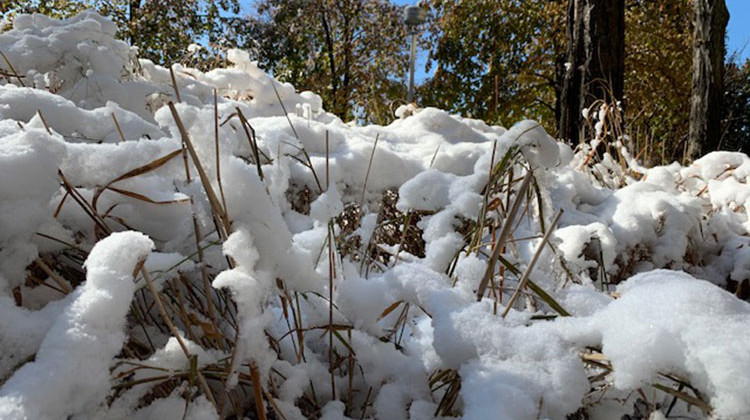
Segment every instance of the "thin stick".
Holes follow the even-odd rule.
[[[293,124],[285,107],[276,87],[274,79],[269,76],[271,83],[273,89],[286,118],[293,133],[296,139],[301,142],[300,138]],[[322,187],[311,161],[310,157],[308,153],[304,147],[302,147],[301,150],[307,161],[308,166],[310,169],[320,192],[322,192]]]
[[[120,137],[121,141],[125,142],[126,140],[125,136],[118,121],[114,112],[110,114],[113,120]]]
[[[438,144],[434,153],[431,159],[429,167],[432,168],[433,165],[440,149],[441,144]]]
[[[55,281],[66,294],[69,294],[72,290],[71,286],[58,274],[51,269],[41,258],[36,258],[35,262],[36,262],[39,267],[51,278]]]
[[[335,263],[333,257],[333,220],[330,220],[328,228],[328,246],[329,268],[329,323],[328,327],[329,339],[329,349],[328,354],[332,399],[336,399],[335,379],[333,353],[333,291],[335,271]],[[330,186],[329,157],[329,134],[326,130],[325,148],[326,152],[326,191]]]
[[[183,141],[196,167],[203,186],[212,208],[214,217],[218,226],[224,229],[219,229],[219,233],[222,240],[226,240],[230,229],[230,223],[222,207],[207,175],[201,163],[190,139],[189,135],[182,122],[173,103],[171,101],[168,105],[180,132]]]
[[[493,171],[497,146],[497,139],[493,143],[493,145],[488,176],[488,181],[483,200],[483,205],[477,220],[476,234],[472,240],[471,244],[466,250],[467,257],[475,247],[477,256],[479,253],[479,246],[484,228],[484,224],[489,203],[489,197],[491,193],[493,175]]]
[[[502,314],[502,318],[505,318],[523,289],[524,289],[529,279],[529,277],[535,265],[558,222],[563,212],[561,208],[557,213],[544,236],[538,246],[532,258],[522,276],[514,293],[509,300],[505,309]]]
[[[267,418],[265,409],[265,405],[263,401],[262,393],[262,389],[260,381],[259,369],[254,361],[250,363],[251,382],[252,380],[255,401],[256,407],[256,412],[258,415],[259,420],[266,420]]]
[[[372,389],[371,385],[368,389],[365,400],[362,407],[360,416],[360,420],[363,420],[365,417],[366,411],[369,404],[369,399],[371,395]]]
[[[64,175],[61,170],[58,169],[58,176],[62,182],[64,188],[68,193],[79,205],[90,218],[94,221],[95,225],[108,234],[110,234],[111,230],[103,219],[98,214],[95,209],[90,206],[76,189],[67,179]]]
[[[292,308],[292,313],[295,318],[295,326],[298,338],[299,348],[300,354],[303,361],[306,362],[304,342],[303,322],[302,315],[302,310],[299,299],[299,294],[296,290],[294,293],[294,300],[297,306],[296,315],[295,314],[294,306],[290,305]]]
[[[494,274],[494,264],[500,255],[506,241],[511,232],[511,228],[515,217],[531,182],[532,176],[531,170],[529,170],[526,175],[521,185],[511,208],[507,215],[499,238],[495,245],[493,252],[488,262],[488,266],[477,290],[477,301],[481,300],[483,296],[490,279]]]
[[[394,256],[393,265],[390,267],[392,268],[398,263],[399,255],[405,243],[407,233],[411,220],[413,213],[410,209],[406,215],[403,230],[400,239],[398,247]]]
[[[40,109],[37,109],[37,113],[41,120],[47,132],[51,135],[52,133],[51,129],[49,125],[43,115]]]
[[[21,77],[16,71],[11,63],[5,54],[0,50],[0,54],[3,58],[5,62],[8,66],[10,70],[16,78],[22,87],[26,87]]]
[[[346,415],[349,416],[353,399],[353,391],[354,369],[354,356],[350,347],[348,358],[348,370],[349,376],[347,401],[346,405],[347,411]],[[347,337],[351,347],[352,341],[352,334],[351,329],[347,329]]]
[[[362,192],[360,202],[360,208],[363,206],[365,195],[366,188],[375,154],[376,149],[379,139],[379,132],[376,136],[374,143],[369,160],[365,178],[364,183],[362,188]]]
[[[181,103],[182,102],[181,97],[177,83],[174,71],[173,70],[173,66],[170,66],[169,69],[174,91],[175,91],[175,95],[177,100],[177,102]]]
[[[201,269],[201,274],[203,285],[204,293],[206,297],[207,308],[209,316],[215,330],[216,331],[220,331],[214,309],[213,295],[212,291],[213,291],[209,277],[206,264],[204,260],[203,249],[200,245],[203,239],[199,226],[196,214],[193,212],[192,216],[195,242],[197,250],[198,259]],[[191,195],[191,201],[193,200]]]
[[[330,185],[330,181],[329,160],[329,133],[327,129],[326,131],[325,143],[326,161],[326,190],[328,190]]]
[[[274,400],[272,395],[266,390],[263,390],[264,393],[266,397],[276,413],[277,414],[281,417],[281,420],[287,420],[287,418],[284,414],[280,407],[278,405]]]
[[[271,83],[273,89],[286,118],[295,136],[295,138],[299,140],[299,136],[294,127],[291,120],[285,107],[278,91],[275,84],[275,81],[269,76]]]
[[[257,143],[257,140],[254,129],[241,111],[239,107],[235,107],[242,126],[248,139],[255,162],[259,178],[262,182],[264,180]]]
[[[176,327],[167,313],[164,305],[160,298],[159,294],[154,285],[150,275],[141,262],[140,264],[140,271],[146,281],[146,285],[153,297],[162,318],[172,334],[176,339],[187,359],[190,360],[192,356],[190,352]],[[218,412],[220,411],[215,399],[203,375],[199,369],[196,373],[201,387],[205,395],[214,406]]]
[[[198,258],[201,269],[201,274],[203,285],[204,293],[206,297],[206,302],[210,319],[216,331],[219,331],[217,320],[214,312],[212,290],[205,262],[203,256],[203,250],[200,244],[203,240],[195,211],[192,211],[192,221],[194,232],[195,246],[196,244]],[[182,154],[187,183],[191,183],[191,177],[187,159],[186,146],[185,142],[183,140]],[[189,198],[192,210],[194,202],[194,199],[191,193]]]
[[[217,89],[214,88],[213,92],[214,106],[214,131],[215,137],[216,175],[224,211],[228,213],[221,177],[221,168],[219,148],[219,127],[218,108]]]

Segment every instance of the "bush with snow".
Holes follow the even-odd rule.
[[[712,153],[690,165],[623,169],[608,155],[598,163],[554,140],[534,121],[522,121],[508,130],[430,108],[411,108],[389,126],[353,126],[324,111],[320,97],[274,80],[239,50],[228,51],[230,66],[205,73],[177,65],[170,70],[139,59],[125,43],[114,39],[114,25],[94,13],[86,12],[66,21],[22,14],[0,38],[0,47],[14,68],[3,68],[0,90],[0,416],[4,419],[261,417],[272,411],[277,418],[379,418],[558,419],[573,414],[604,419],[637,413],[688,418],[750,418],[750,305],[745,301],[750,275],[750,158],[738,153]],[[541,239],[560,210],[562,215],[548,242]],[[486,292],[477,300],[479,283],[491,273]],[[523,291],[504,317],[509,301],[519,285]]]

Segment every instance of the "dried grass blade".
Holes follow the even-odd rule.
[[[511,297],[507,304],[502,316],[504,318],[506,317],[519,295],[526,285],[529,279],[529,277],[544,248],[556,226],[564,210],[560,209],[555,216],[543,238],[538,246],[536,251],[519,281],[517,289]]]
[[[35,261],[38,266],[54,281],[55,281],[66,294],[69,294],[73,290],[69,283],[53,270],[39,257]]]
[[[147,202],[153,204],[162,205],[175,204],[189,202],[190,200],[189,198],[175,199],[176,200],[158,201],[154,200],[144,195],[134,192],[109,186],[107,189],[122,195],[142,201]]]
[[[181,153],[182,149],[178,149],[149,163],[129,171],[113,180],[109,182],[104,186],[98,189],[95,193],[92,199],[92,207],[96,210],[98,201],[104,190],[109,189],[116,190],[110,187],[113,184],[120,181],[138,176],[152,171],[159,168]]]
[[[712,410],[711,406],[707,403],[700,399],[692,396],[684,392],[679,391],[663,385],[656,383],[651,386],[684,401],[689,404],[694,405],[706,413],[706,415],[711,416]]]
[[[366,188],[374,158],[375,153],[379,139],[379,132],[376,136],[371,153],[369,160],[365,178],[362,189],[362,192],[359,205],[361,209],[364,202]]]
[[[509,212],[504,222],[500,236],[495,244],[492,255],[488,261],[488,266],[477,290],[477,301],[481,300],[485,292],[490,279],[494,274],[494,265],[500,254],[510,233],[513,222],[531,182],[532,177],[532,173],[529,169],[520,187]]]
[[[399,300],[394,302],[385,309],[380,315],[377,320],[379,321],[385,318],[386,317],[398,307],[404,301],[400,300]]]
[[[219,230],[222,239],[227,239],[231,225],[221,204],[202,165],[187,131],[173,103],[169,102],[168,106],[177,125],[183,141],[197,169],[200,179],[210,203],[214,217],[217,219],[217,225],[221,227]]]
[[[256,412],[258,416],[259,420],[266,420],[267,418],[265,409],[265,405],[263,400],[261,384],[259,370],[255,362],[251,362],[250,369],[251,374],[251,378],[256,407]]]
[[[26,87],[21,77],[17,72],[5,54],[0,50],[0,54],[3,58],[9,69],[13,75],[18,81],[19,83],[22,87]]]
[[[112,112],[111,115],[112,118],[116,128],[119,134],[119,136],[122,142],[125,142],[126,140],[125,136],[119,123],[114,112]]]
[[[215,147],[215,155],[216,175],[222,202],[223,207],[225,212],[227,211],[226,201],[221,177],[221,165],[219,149],[219,130],[218,105],[217,90],[215,89],[213,90],[214,110],[214,125]]]
[[[263,173],[262,171],[255,130],[254,129],[241,111],[239,107],[236,107],[236,110],[241,122],[241,124],[246,135],[252,151],[256,166],[259,178],[262,182],[264,179]]]
[[[173,87],[177,101],[178,102],[182,102],[181,97],[177,83],[175,74],[173,68],[174,67],[170,65],[169,67],[171,80],[173,85]]]
[[[162,318],[172,334],[177,341],[186,357],[189,360],[192,356],[183,339],[176,327],[169,316],[161,299],[159,293],[154,286],[153,281],[150,275],[143,265],[144,259],[138,267],[146,282],[146,286],[153,297],[159,312]],[[197,371],[198,380],[205,395],[218,411],[216,412],[220,412],[213,394],[204,377],[200,371]]]
[[[159,168],[181,153],[182,149],[177,149],[147,164],[134,169],[125,173],[109,183],[108,185],[123,180],[144,174],[152,171]]]

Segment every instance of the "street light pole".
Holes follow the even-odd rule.
[[[414,79],[415,67],[416,45],[417,33],[415,31],[410,34],[411,36],[410,62],[409,69],[409,81],[407,101],[409,103],[413,103],[414,89]]]
[[[411,36],[410,60],[409,67],[409,82],[407,100],[408,103],[412,103],[414,96],[414,76],[415,70],[416,48],[418,29],[421,24],[424,23],[426,16],[426,11],[419,2],[417,6],[408,6],[404,8],[404,22],[407,28],[407,34]]]

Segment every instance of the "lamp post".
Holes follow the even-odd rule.
[[[409,83],[407,101],[408,103],[412,103],[414,94],[414,77],[415,69],[416,47],[416,43],[419,26],[425,21],[426,15],[426,11],[419,2],[416,6],[406,6],[404,9],[404,22],[407,28],[407,34],[411,36],[410,62],[409,65]]]

